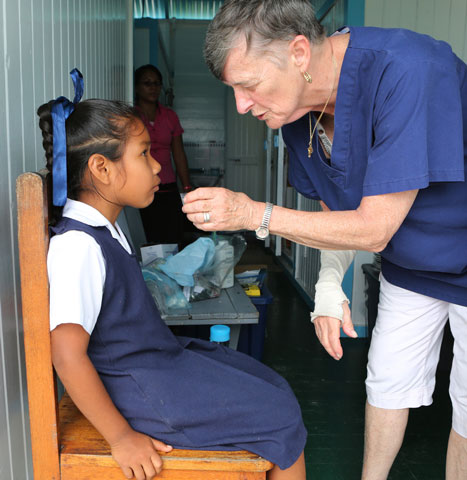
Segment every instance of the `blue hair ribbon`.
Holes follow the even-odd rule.
[[[53,163],[52,167],[53,189],[53,205],[58,206],[64,206],[67,198],[67,157],[66,136],[65,121],[75,109],[75,105],[81,100],[83,94],[84,86],[83,76],[79,70],[75,68],[70,73],[73,81],[75,94],[73,102],[63,96],[58,97],[54,102],[52,106],[53,138]]]

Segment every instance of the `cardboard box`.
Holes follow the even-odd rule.
[[[267,265],[261,264],[245,264],[243,265],[236,265],[234,270],[235,274],[235,277],[239,284],[243,286],[244,288],[252,285],[256,285],[260,288],[262,288],[267,272]]]
[[[156,244],[154,245],[144,245],[140,248],[141,252],[142,261],[142,265],[145,266],[157,258],[166,258],[170,255],[175,255],[178,251],[178,244]]]

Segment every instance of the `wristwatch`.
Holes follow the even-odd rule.
[[[273,204],[268,202],[267,201],[265,210],[263,216],[261,225],[255,230],[256,236],[257,239],[264,240],[269,236],[269,226],[273,205]]]

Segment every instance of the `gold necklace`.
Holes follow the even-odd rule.
[[[311,116],[311,112],[309,112],[309,126],[310,136],[308,148],[308,158],[310,158],[313,152],[312,141],[313,136],[318,125],[324,113],[333,92],[337,73],[337,67],[335,58],[332,51],[332,59],[334,70],[334,76],[331,91],[326,101],[325,105],[318,118],[313,129],[312,128]],[[331,48],[332,50],[332,45]]]

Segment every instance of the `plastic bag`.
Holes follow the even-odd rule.
[[[229,236],[215,236],[216,242],[211,238],[205,237],[200,238],[172,257],[167,258],[165,263],[159,266],[161,270],[183,287],[186,298],[190,301],[196,301],[219,296],[221,289],[233,286],[235,265],[239,260],[246,248],[246,242],[240,234]]]
[[[183,293],[182,289],[175,281],[160,270],[160,266],[164,261],[164,259],[156,259],[142,268],[143,277],[150,292],[157,305],[160,312],[164,314],[175,313],[181,309],[185,310],[191,308],[190,304]]]
[[[176,281],[179,285],[192,287],[195,285],[194,276],[197,272],[202,272],[212,264],[215,253],[215,245],[211,238],[206,237],[202,237],[190,244],[177,254],[168,257],[164,263],[160,265],[160,269],[168,276]]]
[[[194,287],[183,287],[183,292],[188,301],[192,302],[197,301],[213,298],[219,297],[222,289],[214,285],[206,279],[203,275],[195,274],[194,279]]]
[[[243,254],[246,248],[246,242],[242,235],[236,234],[231,236],[221,235],[217,236],[217,242],[215,245],[215,253],[212,264],[206,267],[202,273],[205,278],[214,285],[223,288],[229,288],[233,286],[234,282],[234,268]]]

